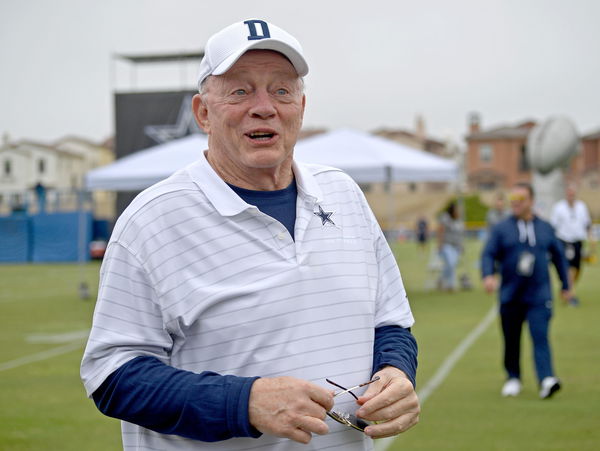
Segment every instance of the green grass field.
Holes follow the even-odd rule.
[[[504,377],[501,366],[499,329],[495,320],[456,364],[445,380],[426,398],[422,408],[421,422],[413,429],[397,438],[388,450],[600,450],[600,328],[597,324],[600,313],[600,265],[586,266],[578,290],[583,304],[578,308],[565,307],[556,302],[551,332],[556,370],[563,381],[563,390],[550,400],[538,400],[528,335],[524,334],[524,392],[516,399],[502,399],[499,393]],[[96,288],[99,264],[92,263],[82,268],[75,265],[0,265],[0,450],[117,450],[121,448],[119,422],[102,416],[86,396],[79,378],[79,366],[84,342],[76,337],[90,327],[94,301],[79,300],[77,286],[82,278]],[[426,290],[428,254],[418,252],[413,242],[394,246],[417,322],[413,330],[420,345],[419,389],[423,388],[445,360],[494,305],[495,297],[484,294],[479,286],[476,267],[479,248],[477,243],[471,243],[462,269],[470,273],[476,287],[472,291],[444,294]]]

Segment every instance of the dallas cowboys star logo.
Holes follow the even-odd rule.
[[[182,101],[177,118],[176,123],[172,124],[154,125],[146,125],[144,128],[144,133],[149,137],[159,144],[165,143],[175,139],[181,138],[193,133],[199,133],[200,129],[194,119],[191,106],[192,104],[192,96],[188,94]]]
[[[335,224],[331,218],[333,214],[333,212],[328,212],[324,211],[320,205],[318,206],[319,210],[318,212],[313,212],[313,214],[317,216],[321,219],[322,223],[323,227],[324,226],[328,223],[334,225],[335,227]]]

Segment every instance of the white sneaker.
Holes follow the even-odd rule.
[[[521,381],[516,378],[509,378],[505,383],[502,388],[501,392],[502,396],[507,397],[514,397],[520,394],[521,388]]]
[[[541,388],[539,394],[540,398],[545,399],[549,398],[556,392],[561,388],[560,381],[555,377],[547,377],[542,380],[541,384]]]

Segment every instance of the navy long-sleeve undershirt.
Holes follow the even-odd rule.
[[[207,442],[218,441],[236,437],[258,437],[262,435],[249,423],[248,406],[251,386],[258,377],[240,377],[209,372],[195,373],[175,368],[165,364],[153,357],[139,356],[126,363],[112,373],[92,395],[97,406],[102,413],[165,434],[173,434]],[[376,329],[373,360],[373,373],[386,366],[391,365],[403,371],[415,386],[417,362],[417,344],[409,329],[405,329],[398,326],[385,326]]]

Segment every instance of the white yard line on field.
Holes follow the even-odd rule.
[[[54,334],[33,334],[26,336],[26,341],[30,343],[42,343],[46,344],[61,343],[68,343],[79,340],[87,339],[90,331],[87,329],[85,330],[81,330],[64,333]]]
[[[417,391],[421,407],[427,399],[446,378],[459,360],[480,336],[485,332],[496,316],[498,306],[494,305],[480,322],[462,341],[448,356],[441,365],[431,379],[429,379],[422,389]],[[395,436],[375,441],[375,451],[387,451],[396,438]]]
[[[83,347],[84,342],[80,340],[78,341],[44,351],[34,354],[22,357],[6,362],[0,363],[0,372],[11,369],[31,363],[40,361],[70,352]]]

